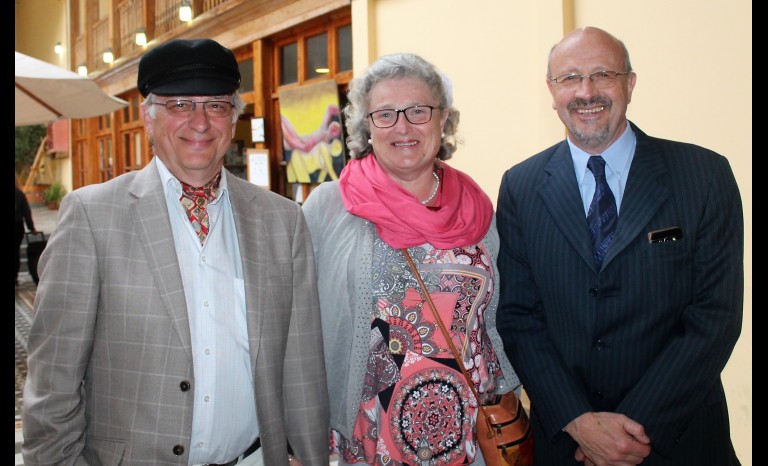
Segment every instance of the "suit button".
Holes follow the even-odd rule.
[[[185,380],[180,383],[180,388],[182,392],[185,392],[190,390],[191,386],[190,382]]]
[[[601,340],[597,340],[594,345],[594,348],[598,350],[600,350],[604,349],[605,345],[605,343]]]
[[[591,297],[597,297],[598,295],[598,289],[596,288],[590,288],[588,292]]]
[[[593,392],[592,397],[596,400],[602,400],[603,398],[603,393],[599,391],[595,391],[597,392]]]
[[[174,455],[179,456],[183,455],[185,450],[184,446],[180,444],[178,444],[173,447],[173,451]]]

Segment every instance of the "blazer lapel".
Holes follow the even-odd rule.
[[[264,300],[267,281],[264,266],[255,259],[267,246],[262,239],[269,236],[265,230],[265,226],[256,207],[259,205],[256,195],[249,195],[245,193],[254,191],[241,189],[241,180],[224,169],[224,173],[227,178],[227,183],[237,235],[243,272],[243,278],[246,284],[245,289],[246,315],[252,371],[255,371],[260,338],[263,322],[262,314],[256,310],[265,308],[260,300]]]
[[[615,235],[604,259],[603,268],[640,234],[670,194],[670,189],[666,182],[667,178],[666,174],[667,170],[662,154],[653,143],[651,139],[635,126],[631,126],[637,137],[637,144],[634,157],[631,166],[623,198]]]
[[[171,319],[173,326],[186,352],[192,359],[191,340],[185,296],[171,227],[164,192],[154,159],[138,173],[130,189],[133,221],[151,272],[158,287],[159,294]]]
[[[570,151],[565,140],[556,150],[549,162],[543,170],[550,176],[541,186],[538,191],[551,216],[553,221],[585,262],[594,268],[594,260],[592,254],[592,247],[585,216],[579,193],[579,189],[575,176]]]

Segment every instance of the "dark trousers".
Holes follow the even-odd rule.
[[[21,258],[20,257],[20,251],[25,232],[24,224],[22,220],[22,222],[15,222],[14,238],[15,244],[15,275],[17,281],[18,279],[18,273],[20,269]]]

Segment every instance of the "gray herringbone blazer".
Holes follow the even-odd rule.
[[[154,160],[144,169],[74,191],[62,201],[58,223],[40,260],[41,280],[35,299],[35,315],[28,341],[29,369],[24,395],[24,462],[29,466],[42,464],[139,465],[187,465],[191,432],[195,383],[189,326],[183,286],[161,181]],[[300,207],[294,202],[235,177],[225,170],[239,242],[246,295],[247,324],[261,439],[266,464],[287,464],[287,440],[305,465],[327,466],[329,416],[312,245]]]

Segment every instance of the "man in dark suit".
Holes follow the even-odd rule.
[[[209,39],[167,41],[144,54],[138,66],[138,87],[144,98],[140,111],[155,156],[147,166],[101,184],[86,186],[67,195],[61,205],[58,224],[40,260],[41,280],[35,300],[35,314],[28,340],[29,370],[23,397],[24,464],[193,466],[211,464],[251,466],[289,464],[288,443],[304,466],[328,466],[329,410],[312,242],[299,204],[232,175],[222,165],[245,105],[237,92],[241,76],[232,51]]]
[[[728,412],[720,376],[740,335],[743,309],[743,215],[739,191],[727,158],[699,146],[649,137],[625,117],[636,81],[624,43],[596,27],[573,31],[550,50],[547,83],[557,112],[568,131],[567,139],[509,169],[502,178],[497,207],[497,227],[502,240],[498,263],[502,285],[497,324],[507,352],[530,398],[537,466],[590,465],[739,465],[730,438]],[[602,171],[588,159],[599,154],[604,162],[605,180],[596,174]],[[602,210],[594,215],[591,201],[595,202]]]

